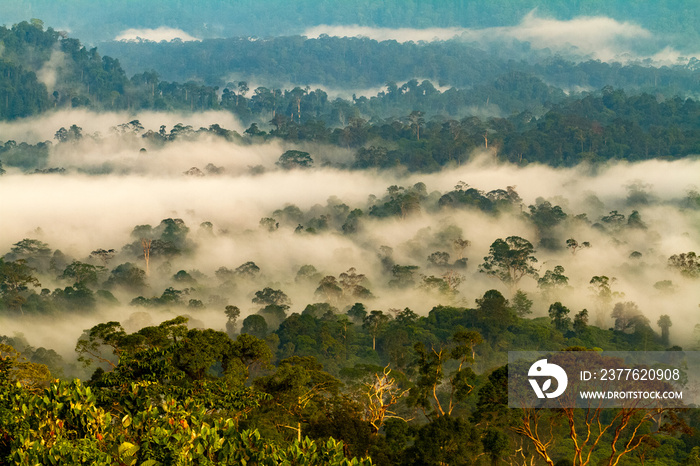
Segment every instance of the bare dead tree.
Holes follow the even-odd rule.
[[[375,373],[376,380],[372,383],[365,384],[365,390],[364,395],[368,401],[365,407],[365,420],[371,424],[373,433],[377,433],[383,424],[385,419],[394,418],[407,421],[389,408],[398,403],[400,399],[408,394],[409,390],[401,390],[396,385],[395,379],[390,376],[391,371],[388,365],[384,369],[382,375]]]

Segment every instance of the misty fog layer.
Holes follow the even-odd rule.
[[[77,260],[84,260],[95,248],[116,249],[119,255],[109,267],[128,261],[143,267],[143,257],[121,249],[135,240],[130,234],[136,225],[158,225],[163,218],[181,218],[188,228],[193,252],[155,263],[144,297],[159,296],[168,286],[177,286],[170,277],[179,270],[189,271],[203,285],[192,295],[205,302],[215,294],[217,303],[196,312],[195,318],[216,329],[225,326],[222,301],[239,306],[244,316],[258,311],[251,301],[254,292],[268,286],[287,292],[293,304],[289,312],[301,312],[307,304],[324,300],[316,292],[318,277],[307,283],[294,280],[301,266],[313,265],[321,276],[336,276],[353,268],[366,276],[373,298],[366,303],[370,309],[411,309],[424,316],[438,303],[473,307],[475,299],[494,287],[511,298],[513,289],[477,270],[495,239],[519,235],[535,244],[539,276],[561,264],[569,285],[546,295],[535,280],[526,276],[517,286],[535,300],[533,316],[544,316],[553,300],[560,300],[574,312],[589,308],[593,321],[605,327],[612,326],[609,309],[598,309],[588,282],[595,276],[609,276],[620,301],[635,301],[653,324],[661,313],[670,315],[674,322],[688,322],[672,328],[672,341],[677,344],[690,343],[692,327],[697,323],[697,284],[666,267],[670,255],[700,250],[700,211],[685,207],[684,200],[695,187],[700,161],[691,159],[559,169],[532,164],[524,168],[495,164],[488,155],[474,154],[471,162],[432,174],[407,175],[391,171],[353,171],[330,168],[283,170],[275,164],[288,147],[280,143],[244,144],[203,136],[141,151],[141,140],[85,138],[74,144],[53,145],[47,165],[66,167],[65,174],[26,175],[10,169],[0,180],[1,253],[24,238],[37,239]],[[141,309],[128,305],[135,294],[115,293],[121,304],[59,323],[3,316],[0,334],[24,333],[32,345],[55,348],[68,356],[82,331],[101,321],[145,319]],[[446,296],[421,286],[400,290],[388,285],[391,275],[382,269],[380,247],[389,247],[395,264],[418,266],[415,280],[446,273],[426,260],[431,253],[444,251],[458,258],[451,244],[458,237],[472,242],[463,252],[468,264],[454,295]],[[519,207],[494,215],[474,209],[439,208],[436,200],[460,182],[483,192],[513,187],[523,200]],[[390,185],[408,187],[424,182],[427,196],[420,209],[404,217],[378,218],[366,215],[371,206],[380,203]],[[303,231],[319,216],[342,204],[365,212],[355,233],[345,234],[336,227],[314,233]],[[548,201],[561,207],[568,219],[546,231],[539,231],[527,217],[528,207]],[[233,269],[251,260],[262,270],[255,279],[239,283],[232,289],[216,288],[215,272],[222,267]],[[351,159],[352,154],[336,148],[308,145],[302,147],[317,161]],[[613,211],[628,216],[637,210],[644,227],[601,226],[601,219]],[[182,309],[148,310],[143,326],[182,314]],[[212,163],[222,169],[217,175],[187,176],[183,172]],[[304,213],[298,222],[282,218],[279,210],[292,204]],[[21,123],[4,127],[5,134],[32,135],[29,126]],[[573,254],[564,246],[569,237],[592,245]],[[279,227],[273,231],[260,227],[262,218],[274,218]],[[54,277],[42,277],[42,287],[66,286]],[[556,247],[538,247],[542,235],[555,239]],[[33,134],[44,138],[52,117]],[[105,163],[110,166],[109,174],[90,174]],[[662,289],[653,285],[669,280],[672,287]],[[205,221],[214,225],[209,231],[199,226]],[[332,303],[341,308],[353,303],[344,301]],[[93,129],[101,132],[98,118]]]
[[[127,29],[119,33],[115,38],[115,40],[134,41],[141,40],[145,40],[158,42],[163,41],[170,41],[176,39],[183,41],[197,41],[202,40],[188,34],[184,30],[163,26],[156,28],[133,28]]]
[[[146,128],[157,131],[160,125],[164,125],[170,128],[179,123],[197,128],[217,124],[223,127],[240,132],[244,129],[236,117],[229,112],[223,111],[212,111],[193,113],[142,111],[136,115],[125,112],[98,112],[85,109],[73,108],[68,110],[64,109],[54,112],[47,112],[35,117],[20,119],[10,122],[0,120],[0,139],[21,142],[33,143],[53,140],[56,132],[59,128],[73,124],[78,124],[86,134],[91,135],[97,133],[100,137],[109,136],[113,128],[120,124],[136,119]]]
[[[290,463],[345,465],[645,464],[687,466],[700,463],[698,392],[700,376],[691,361],[700,351],[700,48],[700,2],[573,2],[541,0],[414,2],[399,0],[228,1],[10,0],[2,5],[0,31],[0,464],[189,464]]]
[[[366,37],[380,41],[393,40],[400,42],[446,40],[457,38],[471,42],[502,42],[506,44],[513,39],[529,43],[535,49],[548,49],[565,55],[582,59],[595,59],[605,61],[627,62],[635,60],[651,59],[659,64],[676,64],[681,57],[688,57],[688,51],[681,52],[673,48],[664,38],[654,34],[638,24],[618,21],[612,18],[603,16],[578,16],[567,21],[539,16],[534,9],[522,18],[519,24],[512,26],[502,26],[479,29],[467,28],[400,28],[396,29],[351,25],[321,25],[308,28],[303,34],[310,38],[316,38],[324,34],[341,37]]]

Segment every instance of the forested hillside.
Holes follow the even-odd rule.
[[[495,157],[517,163],[540,162],[556,166],[614,159],[639,160],[657,157],[681,157],[698,153],[700,135],[696,127],[698,107],[694,100],[680,97],[666,98],[651,94],[627,95],[624,90],[606,86],[593,94],[568,97],[560,90],[531,75],[510,71],[490,82],[465,89],[451,88],[442,92],[429,81],[412,79],[402,84],[391,82],[376,96],[331,99],[324,90],[298,87],[286,90],[262,87],[250,90],[246,81],[232,83],[220,92],[218,88],[199,84],[160,81],[156,72],[145,72],[127,78],[118,61],[81,46],[77,40],[63,38],[50,28],[44,32],[40,23],[22,23],[3,31],[5,79],[4,95],[0,95],[0,115],[7,119],[31,115],[50,109],[81,108],[134,111],[147,109],[197,111],[222,109],[230,111],[246,124],[254,135],[264,134],[260,127],[273,126],[268,135],[290,141],[324,142],[358,149],[355,166],[362,168],[373,166],[384,168],[402,165],[413,171],[433,171],[450,163],[462,163],[474,148],[491,145]],[[696,71],[685,70],[690,78],[688,92],[697,84]],[[0,159],[7,163],[15,159],[11,153]],[[683,73],[667,71],[680,79]],[[46,82],[54,89],[49,97]],[[16,150],[12,144],[4,149],[11,152]],[[489,113],[508,117],[486,117]],[[316,70],[320,65],[301,68]]]
[[[570,60],[514,42],[508,50],[487,49],[459,40],[411,43],[353,38],[287,36],[264,40],[235,38],[190,42],[111,44],[129,59],[128,74],[117,59],[35,19],[0,28],[0,360],[0,465],[27,464],[514,465],[700,465],[700,419],[696,406],[557,409],[508,407],[508,351],[592,352],[635,351],[683,352],[700,350],[698,304],[700,228],[698,68],[695,58],[671,67]],[[428,7],[444,12],[443,3],[366,5],[363,21],[381,25],[404,24]],[[331,20],[356,6],[301,2],[286,8],[302,13],[315,6],[314,21]],[[491,20],[474,19],[475,24],[499,24],[526,7],[516,2]],[[425,12],[424,24],[464,25],[461,11],[448,19]],[[193,9],[180,1],[159,12],[164,18]],[[682,367],[681,388],[693,391],[693,367]],[[227,18],[230,4],[209,2]],[[334,94],[334,87],[375,90]],[[557,1],[549,6],[561,12],[570,7]],[[290,13],[279,28],[293,27]]]
[[[120,57],[126,68],[134,73],[155,68],[165,79],[180,81],[194,80],[223,87],[233,77],[277,86],[289,83],[305,85],[320,85],[332,90],[373,88],[391,81],[407,81],[415,78],[431,80],[436,86],[464,88],[487,84],[510,72],[529,75],[566,90],[595,90],[607,85],[629,89],[669,93],[697,94],[699,90],[697,76],[698,63],[696,59],[672,66],[651,66],[641,60],[626,64],[602,62],[598,60],[573,61],[550,50],[533,50],[528,43],[513,41],[493,44],[473,42],[466,39],[454,39],[442,41],[400,43],[394,40],[379,41],[367,38],[322,36],[316,39],[294,36],[258,40],[235,38],[182,42],[120,41],[101,43],[100,48],[110,55]]]
[[[646,250],[632,252],[623,265],[603,265],[597,258],[627,250],[626,242],[651,243],[660,226],[633,209],[628,215],[613,210],[592,224],[586,212],[577,215],[541,199],[521,213],[521,199],[512,187],[484,192],[461,183],[449,192],[428,192],[422,182],[410,187],[391,186],[368,205],[348,205],[336,198],[305,211],[289,203],[260,219],[258,231],[225,231],[206,221],[194,228],[178,218],[166,218],[156,226],[136,225],[125,245],[88,244],[89,255],[74,258],[33,237],[16,242],[0,262],[3,314],[17,318],[94,320],[111,314],[124,316],[86,329],[74,344],[79,363],[71,363],[51,349],[31,346],[24,336],[2,337],[6,388],[2,400],[4,455],[14,461],[46,462],[50,457],[98,462],[164,459],[181,454],[195,464],[206,458],[220,464],[246,457],[260,461],[317,453],[316,464],[337,463],[345,456],[371,456],[377,464],[475,463],[512,460],[517,445],[527,457],[536,455],[535,444],[517,428],[524,420],[521,411],[506,408],[505,350],[635,350],[680,350],[668,336],[673,323],[669,309],[629,300],[647,286],[654,290],[646,298],[660,304],[671,296],[690,307],[700,272],[694,252],[680,252],[659,260]],[[241,263],[205,259],[208,247],[283,242],[301,248],[311,240],[315,245],[336,241],[376,257],[347,270],[321,262],[289,263],[290,257],[278,256],[272,263],[259,252]],[[667,445],[656,457],[677,462],[695,453],[694,411],[679,411],[667,419],[665,409],[652,418],[638,417],[629,428],[650,429],[652,419],[662,420],[669,435],[648,431],[648,439]],[[520,236],[497,238],[486,248],[478,229],[458,227],[465,216],[489,218],[519,217],[539,246]],[[395,224],[408,228],[425,216],[454,220],[439,229],[421,228],[407,241],[370,244],[367,240]],[[594,458],[618,457],[614,435],[601,432],[601,443],[590,447]],[[650,195],[640,186],[630,188],[627,205],[647,209]],[[567,435],[566,419],[545,410],[538,422],[555,423],[554,437]],[[696,192],[676,205],[694,219],[700,206]],[[86,384],[50,381],[55,377],[81,375]],[[27,419],[43,419],[26,423],[10,414],[21,407]],[[282,154],[278,165],[294,171],[286,162],[293,154]],[[307,436],[314,440],[290,445],[289,441]],[[548,453],[566,459],[566,448]],[[341,258],[348,265],[363,253]],[[645,272],[647,268],[664,271],[654,277]],[[465,298],[485,288],[474,302]],[[627,278],[602,275],[614,270]],[[606,241],[613,238],[623,244],[611,247]],[[50,383],[46,397],[35,396]],[[327,443],[329,435],[344,444]],[[580,275],[589,269],[601,275]]]

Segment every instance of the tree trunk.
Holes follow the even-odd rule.
[[[144,253],[144,256],[146,268],[146,275],[149,275],[150,252],[151,246],[151,240],[146,239],[142,239],[142,245]]]

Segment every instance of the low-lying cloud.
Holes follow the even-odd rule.
[[[182,30],[164,26],[153,29],[146,28],[140,29],[128,29],[123,31],[116,36],[114,40],[121,41],[138,41],[140,40],[158,42],[165,41],[171,41],[177,39],[184,41],[201,41],[201,39],[194,37]]]
[[[66,65],[66,58],[65,53],[57,49],[53,50],[49,60],[45,62],[41,69],[37,73],[37,77],[40,82],[44,83],[49,91],[50,93],[55,88],[58,75],[60,68]]]
[[[513,40],[528,42],[536,49],[547,49],[583,59],[598,59],[604,61],[626,61],[650,59],[659,64],[676,64],[685,55],[669,46],[658,44],[659,38],[640,25],[629,22],[621,22],[611,18],[602,16],[583,16],[567,20],[539,17],[534,10],[522,19],[520,23],[514,26],[494,27],[480,29],[458,28],[428,28],[424,29],[406,28],[376,28],[353,25],[321,25],[306,29],[304,35],[310,38],[316,38],[323,34],[342,37],[366,37],[380,41],[393,40],[400,42],[445,40],[460,38],[468,41],[487,42],[496,42]]]
[[[38,116],[15,120],[11,122],[5,121],[0,122],[0,132],[3,140],[14,140],[20,142],[34,143],[53,140],[57,130],[63,127],[67,128],[73,124],[77,125],[82,128],[84,134],[88,135],[98,133],[103,136],[109,135],[111,128],[138,119],[146,130],[158,131],[161,125],[165,125],[169,129],[179,123],[192,126],[195,130],[201,127],[207,127],[213,124],[218,124],[225,128],[241,132],[245,130],[239,121],[231,112],[225,111],[190,112],[172,112],[142,111],[138,113],[120,112],[97,112],[85,109],[60,109],[62,110],[45,112]]]
[[[319,25],[307,29],[303,35],[309,38],[317,38],[324,34],[331,36],[346,37],[365,37],[379,41],[394,40],[402,43],[412,41],[417,42],[422,41],[449,40],[471,31],[469,29],[461,28],[427,28],[423,29],[409,28],[383,28],[354,25]]]
[[[573,288],[556,296],[575,313],[586,307],[606,327],[611,325],[609,309],[596,313],[588,282],[594,276],[616,277],[613,288],[626,294],[621,300],[636,302],[654,325],[660,314],[669,314],[675,322],[689,323],[672,327],[672,342],[691,345],[692,329],[697,322],[697,283],[666,267],[669,255],[700,250],[700,210],[685,207],[683,200],[697,182],[699,159],[607,164],[594,170],[584,166],[561,170],[534,164],[523,167],[494,163],[491,157],[474,153],[469,163],[431,174],[408,174],[391,171],[353,171],[321,166],[321,160],[351,160],[352,152],[326,146],[308,145],[295,147],[310,152],[317,166],[307,170],[283,170],[274,164],[282,153],[294,146],[279,142],[256,144],[229,141],[206,134],[139,151],[145,140],[106,134],[104,138],[52,145],[48,165],[66,167],[64,174],[26,175],[13,168],[0,178],[1,255],[23,238],[36,238],[80,261],[96,248],[117,249],[120,255],[110,267],[130,260],[143,268],[143,260],[122,248],[135,239],[130,234],[135,225],[157,225],[164,218],[182,218],[189,228],[194,253],[172,258],[167,266],[154,260],[146,297],[159,296],[167,286],[181,286],[171,280],[177,270],[198,271],[203,289],[193,296],[206,301],[213,293],[240,307],[244,316],[256,310],[251,301],[254,292],[268,286],[283,290],[292,300],[291,312],[301,312],[307,304],[324,299],[314,294],[318,281],[300,284],[294,278],[302,265],[314,265],[320,274],[337,276],[352,267],[366,276],[375,299],[367,302],[369,309],[410,308],[424,316],[437,303],[470,306],[488,289],[497,288],[510,297],[508,286],[477,271],[493,240],[517,234],[537,244],[541,235],[523,213],[544,198],[568,213],[567,221],[547,232],[561,244],[559,249],[536,248],[540,275],[562,264]],[[420,266],[415,278],[420,283],[420,275],[441,275],[444,271],[429,264],[426,258],[435,251],[447,251],[456,259],[452,244],[456,234],[472,243],[463,252],[468,261],[456,298],[450,298],[416,287],[400,290],[387,285],[392,275],[383,268],[379,255],[381,245],[391,248],[395,264]],[[57,345],[69,351],[82,331],[103,320],[124,320],[143,309],[127,305],[134,296],[118,295],[122,305],[82,317],[73,325],[61,323],[61,338],[56,337],[57,324],[47,320],[0,318],[3,333],[23,331],[33,346]],[[523,199],[521,207],[495,216],[473,209],[442,209],[437,206],[439,195],[452,190],[460,181],[485,192],[513,186]],[[72,113],[55,122],[50,115],[32,130],[26,121],[4,125],[2,134],[32,135],[40,140],[72,122],[96,132],[129,120],[123,115]],[[368,216],[369,208],[385,196],[389,185],[409,187],[423,181],[429,196],[420,212],[402,217],[379,218]],[[304,229],[339,203],[365,211],[356,234],[344,234],[338,226],[316,232],[296,231],[298,222]],[[221,267],[234,268],[253,260],[262,270],[258,280],[237,283],[234,290],[219,290],[215,271]],[[647,229],[614,228],[593,226],[615,209],[627,217],[637,209]],[[519,285],[535,301],[534,316],[546,316],[551,297],[543,296],[534,279],[524,278]],[[197,313],[197,318],[216,328],[223,328],[225,318],[219,303]],[[137,116],[148,130],[188,115],[146,114]],[[222,173],[188,177],[182,173],[193,166],[203,169],[209,162],[224,169]],[[291,221],[274,211],[293,204],[303,212],[303,218]],[[593,247],[573,254],[562,246],[570,236]],[[218,119],[226,114],[192,115],[190,122],[216,122],[231,128]],[[634,204],[629,200],[630,189],[646,190],[646,202]],[[177,308],[152,314],[155,322],[188,311]],[[272,216],[281,226],[274,232],[260,226],[260,219]],[[672,296],[653,286],[664,279],[674,282]],[[53,276],[42,277],[43,287],[68,286]],[[94,169],[104,163],[113,169],[98,176]],[[199,228],[203,221],[214,224],[210,232]],[[585,213],[589,221],[573,219]],[[50,333],[54,340],[41,340]]]

